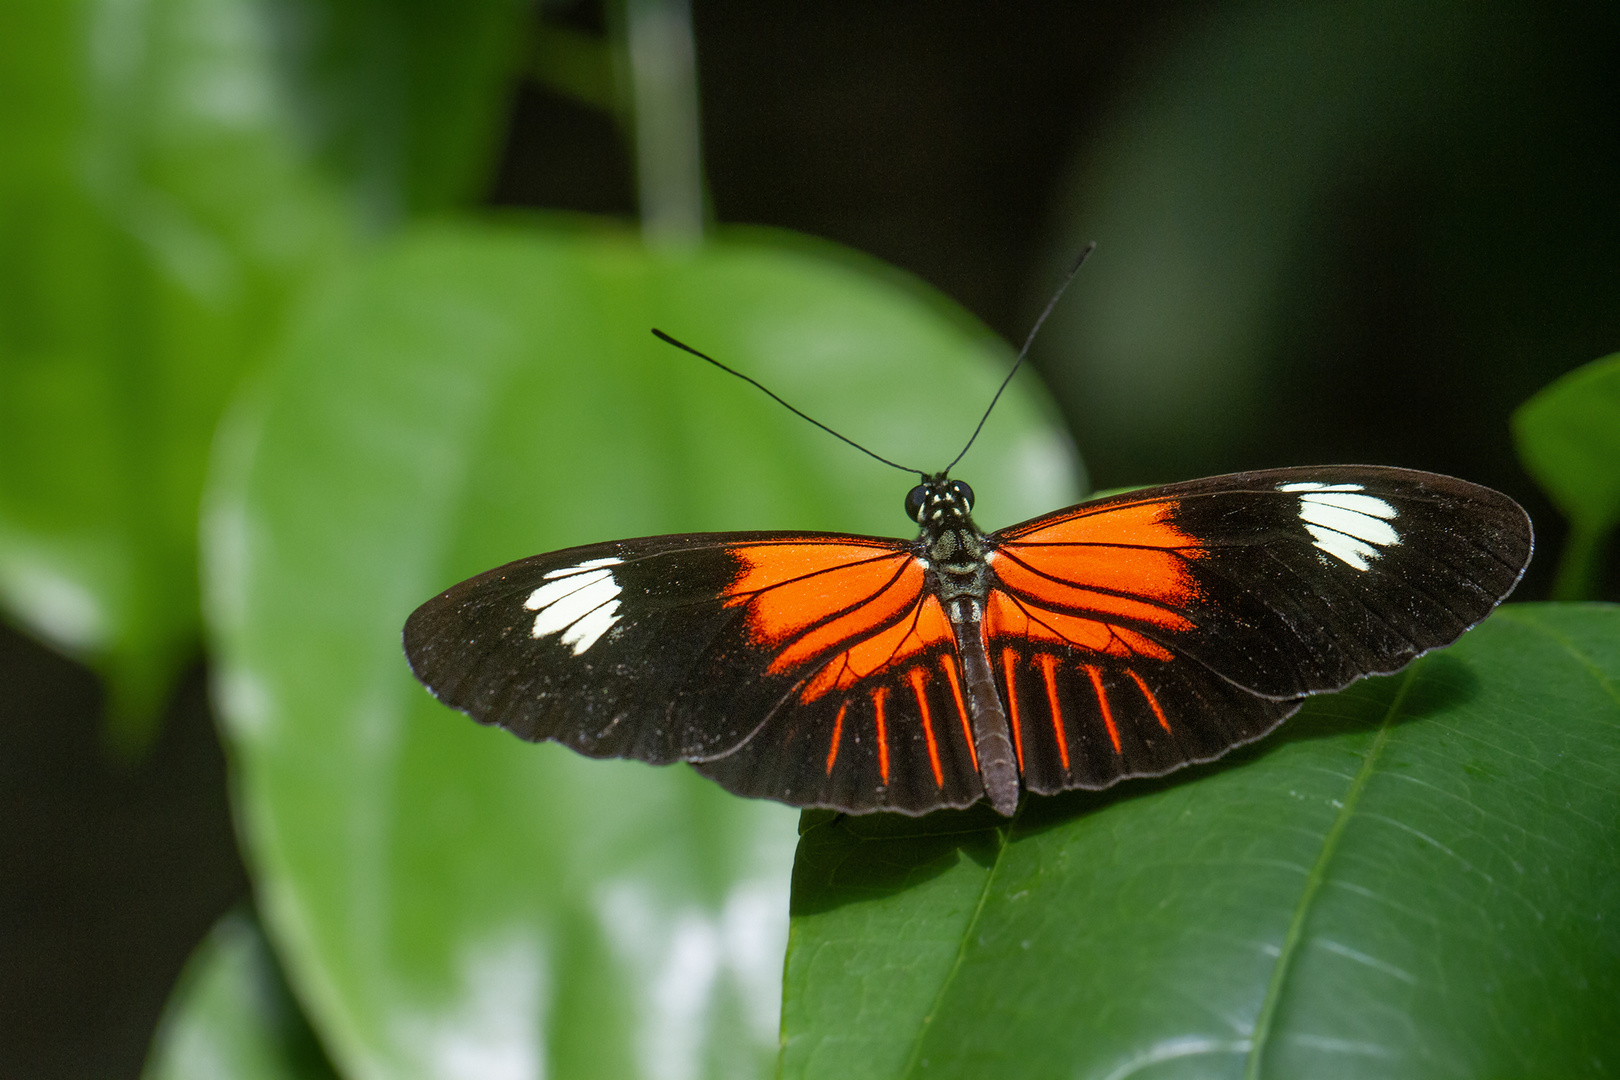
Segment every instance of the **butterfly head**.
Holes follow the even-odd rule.
[[[963,481],[949,479],[942,473],[923,477],[923,482],[911,489],[906,498],[905,506],[907,515],[910,519],[926,529],[933,525],[935,529],[969,521],[974,498],[972,488]]]

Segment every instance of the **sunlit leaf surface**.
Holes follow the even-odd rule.
[[[241,820],[267,923],[338,1066],[359,1077],[685,1077],[769,1075],[775,1056],[795,812],[732,797],[685,768],[584,760],[554,745],[530,746],[437,705],[408,674],[399,631],[412,608],[456,580],[515,558],[578,543],[666,531],[807,527],[904,534],[903,498],[913,479],[868,460],[734,380],[651,337],[655,325],[749,372],[813,415],[904,463],[937,469],[962,445],[1010,358],[1005,347],[944,303],[860,259],[775,234],[730,234],[696,253],[651,255],[630,235],[561,228],[554,223],[422,228],[327,291],[306,311],[273,373],[241,404],[223,438],[204,540],[221,704],[233,751]],[[984,523],[993,527],[1069,501],[1078,493],[1071,453],[1029,381],[1017,383],[958,474],[978,486]]]
[[[1028,802],[1007,835],[984,813],[940,815],[920,821],[823,817],[807,820],[796,863],[784,1017],[785,1078],[965,1077],[1201,1078],[1609,1076],[1620,1064],[1620,607],[1538,605],[1504,608],[1450,649],[1421,660],[1406,672],[1314,700],[1277,735],[1225,762],[1160,781]]]

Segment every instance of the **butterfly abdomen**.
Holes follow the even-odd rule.
[[[964,687],[973,728],[975,758],[987,797],[996,811],[1010,817],[1016,809],[1020,791],[1019,773],[1006,716],[986,651],[981,629],[983,606],[970,597],[961,597],[951,605],[950,615],[963,674]]]

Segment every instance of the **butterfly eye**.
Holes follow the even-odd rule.
[[[908,518],[914,521],[919,521],[926,497],[926,489],[924,485],[919,485],[912,488],[905,498],[905,507]]]
[[[960,481],[953,481],[951,485],[951,494],[963,504],[965,510],[971,511],[974,500],[974,494],[972,489],[967,483]]]

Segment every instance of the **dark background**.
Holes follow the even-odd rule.
[[[1384,116],[1352,160],[1318,183],[1253,368],[1235,373],[1243,393],[1222,392],[1218,364],[1199,372],[1224,412],[1220,423],[1184,423],[1059,320],[1033,357],[1064,411],[1096,487],[1174,479],[1243,468],[1342,460],[1432,468],[1496,485],[1524,502],[1537,523],[1539,556],[1518,597],[1545,596],[1563,524],[1515,463],[1506,424],[1511,408],[1559,373],[1620,347],[1620,205],[1612,191],[1620,169],[1620,34],[1608,5],[1500,5],[1501,19],[1483,31],[1459,29],[1443,109],[1422,79],[1389,89],[1378,50],[1318,41],[1322,63],[1343,65],[1346,87],[1382,86]],[[1131,255],[1086,184],[1103,174],[1136,105],[1197,86],[1199,48],[1218,58],[1235,20],[1277,18],[1312,5],[1211,5],[1179,0],[1122,3],[771,3],[695,0],[707,184],[715,220],[795,228],[869,252],[930,282],[1017,343],[1085,238],[1102,244],[1067,300],[1069,319],[1088,317],[1086,297],[1112,292]],[[248,896],[229,821],[225,763],[209,717],[202,661],[174,701],[161,740],[137,766],[112,764],[98,749],[99,686],[87,670],[0,626],[0,1079],[138,1075],[153,1025],[186,956],[219,914]],[[631,157],[612,117],[528,80],[514,87],[507,142],[489,186],[489,203],[632,215]],[[1265,153],[1234,157],[1229,168],[1262,180],[1297,133],[1282,128]],[[546,19],[600,32],[601,9],[581,3],[547,6]],[[1255,206],[1228,217],[1218,202],[1206,215],[1248,223]],[[1284,101],[1293,90],[1282,81],[1265,91]],[[1620,584],[1611,552],[1607,596]],[[1392,6],[1391,40],[1405,32]]]

